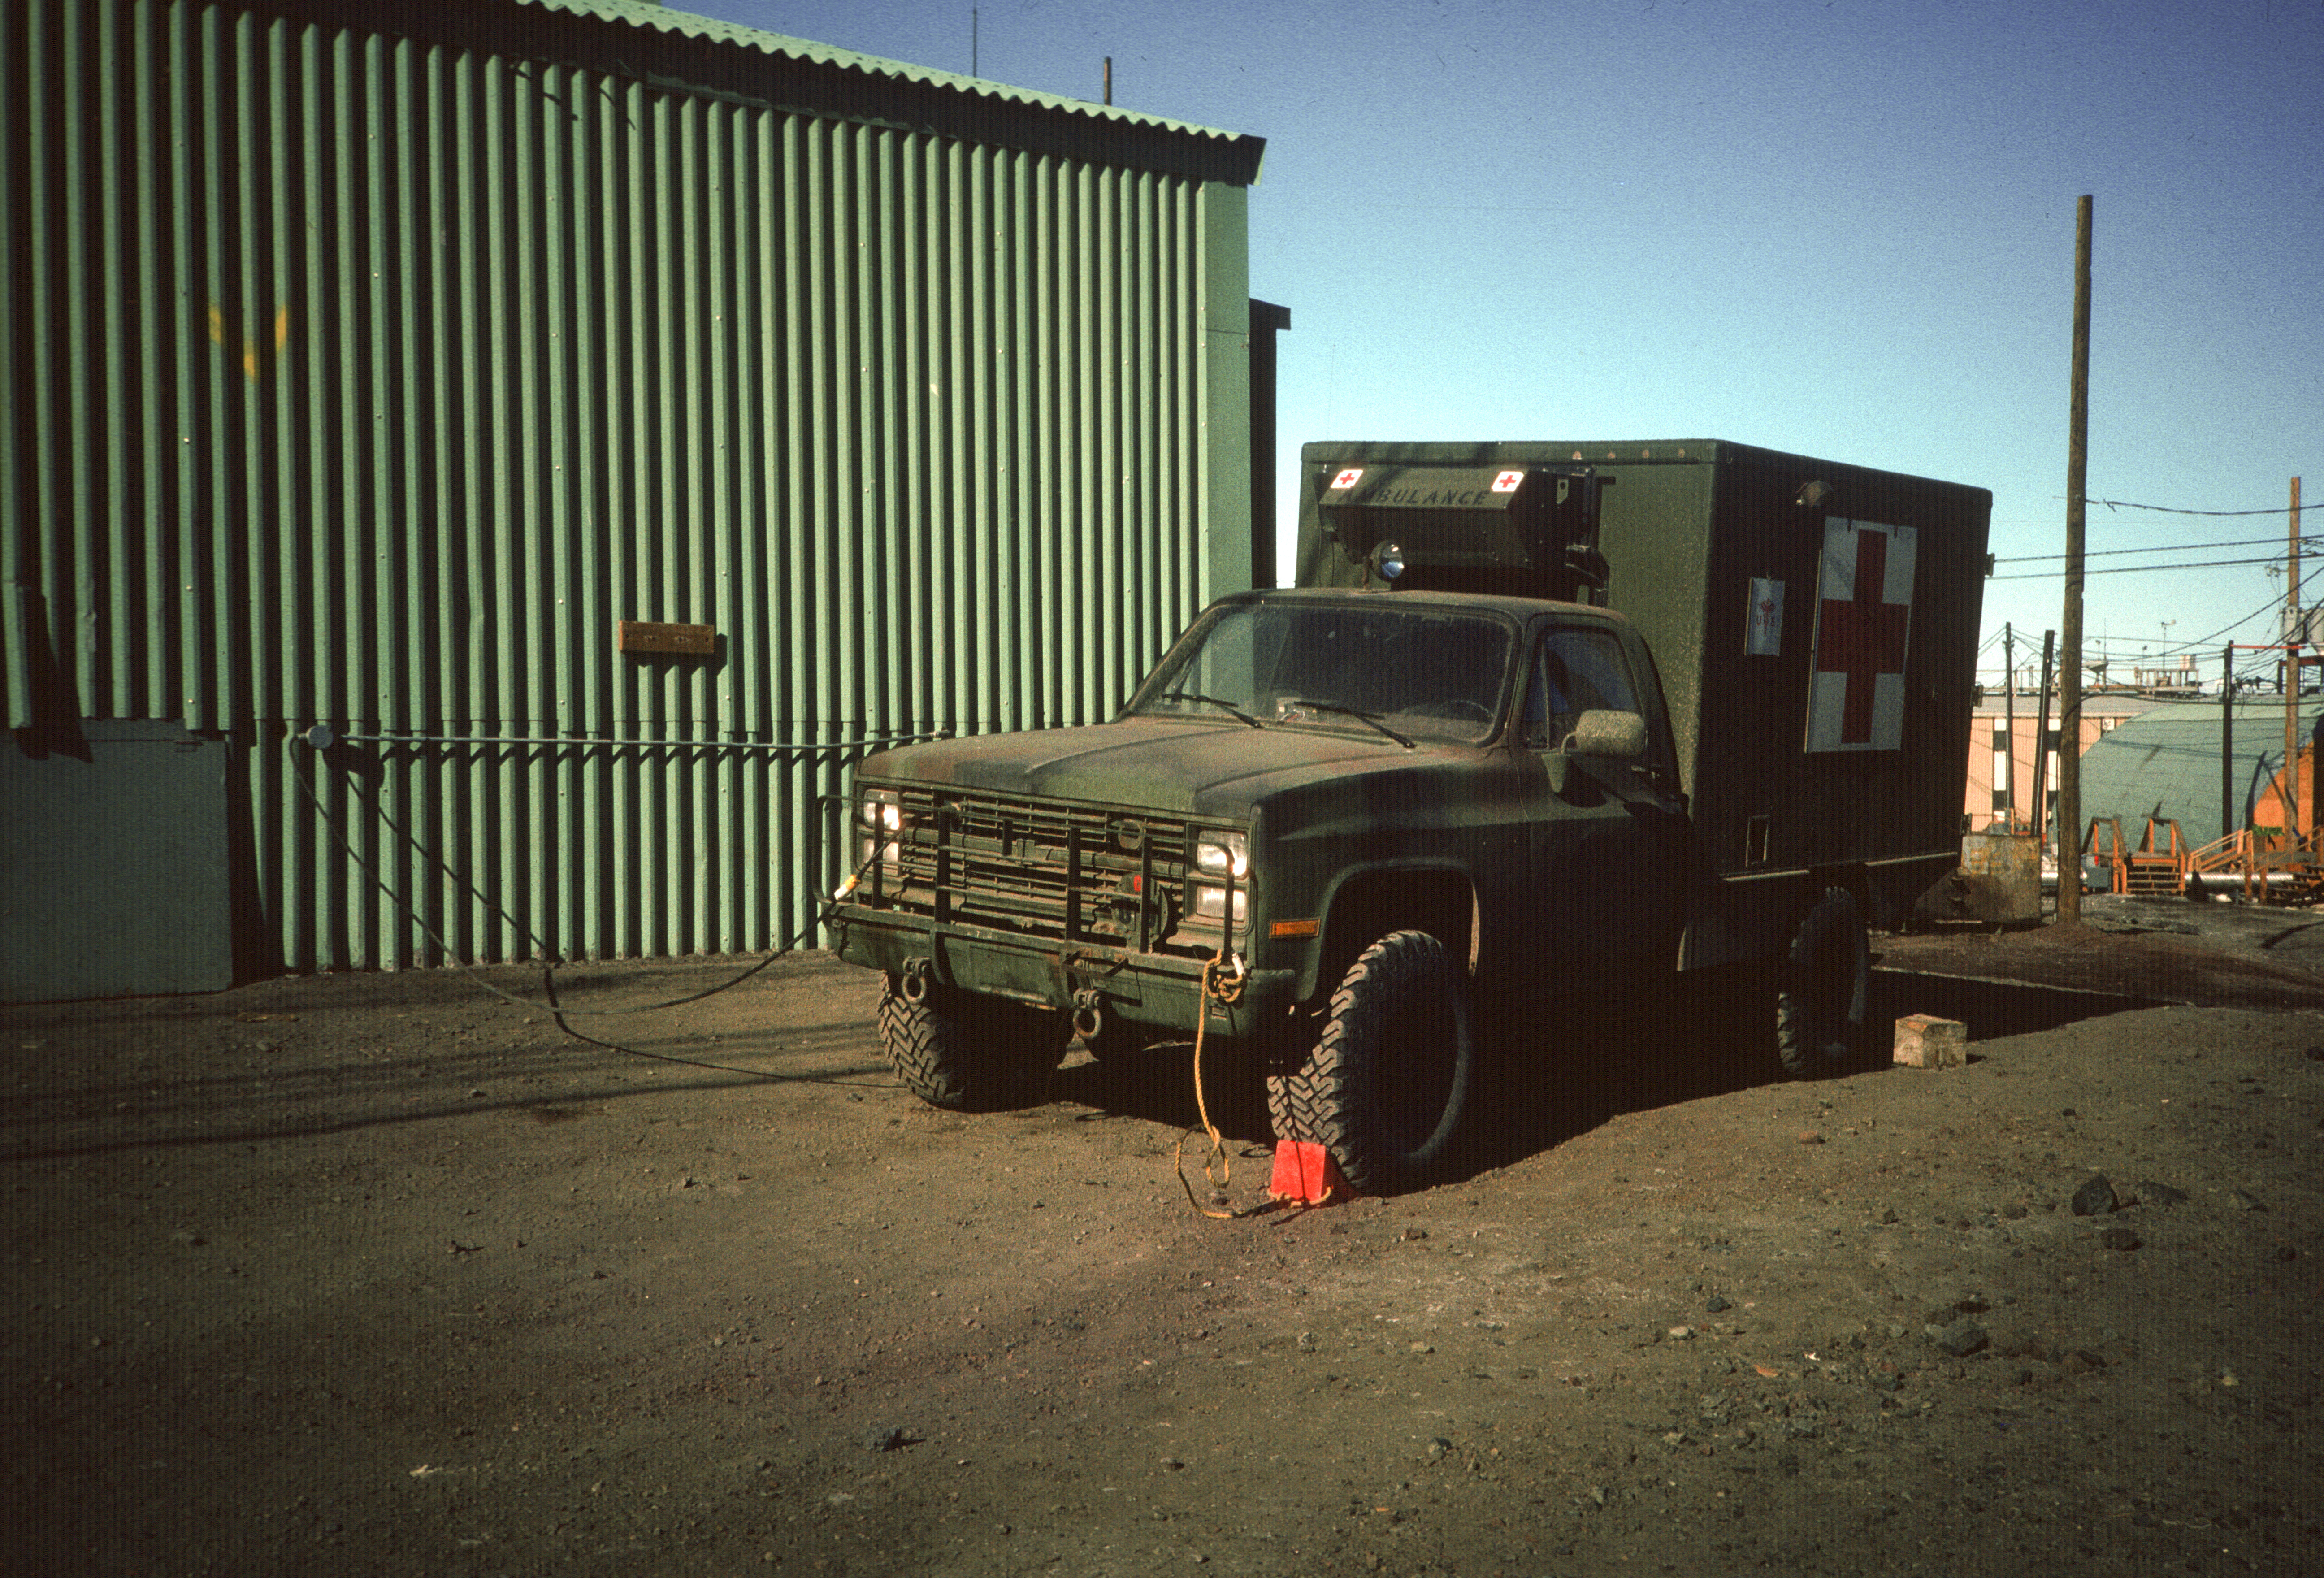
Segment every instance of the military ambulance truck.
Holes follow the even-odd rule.
[[[853,783],[853,872],[832,912],[840,956],[883,973],[878,1026],[902,1082],[937,1107],[987,1111],[1038,1101],[1073,1033],[1102,1059],[1157,1041],[1229,1038],[1262,1067],[1277,1137],[1323,1144],[1356,1189],[1388,1193],[1425,1183],[1455,1150],[1484,1057],[1547,1056],[1559,999],[1670,989],[1672,974],[1720,967],[1766,984],[1767,1031],[1794,1075],[1847,1068],[1865,1047],[1869,925],[1888,926],[1956,864],[1990,497],[1986,491],[1716,441],[1309,445],[1304,449],[1297,586],[1231,595],[1204,612],[1109,724],[918,743],[865,758]]]

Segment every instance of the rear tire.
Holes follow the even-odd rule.
[[[928,1104],[953,1112],[994,1112],[1035,1105],[1046,1100],[1049,1077],[1064,1055],[1070,1027],[1064,1013],[931,986],[921,1001],[907,1001],[891,980],[883,990],[876,1016],[888,1060],[903,1084]]]
[[[1457,1142],[1470,1100],[1474,1062],[1471,1016],[1465,982],[1434,936],[1409,929],[1385,936],[1359,956],[1335,990],[1323,1030],[1297,1068],[1268,1077],[1268,1110],[1277,1138],[1323,1144],[1353,1189],[1370,1195],[1391,1194],[1419,1186],[1441,1171]]]
[[[1869,1001],[1869,939],[1858,901],[1846,888],[1830,888],[1801,920],[1782,964],[1776,1011],[1777,1052],[1784,1070],[1796,1078],[1846,1072],[1860,1060],[1864,1042],[1863,1029]]]

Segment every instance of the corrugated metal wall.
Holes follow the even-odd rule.
[[[0,630],[11,727],[41,712],[180,719],[244,746],[247,810],[269,949],[292,968],[434,961],[416,913],[463,957],[603,956],[764,949],[799,927],[837,874],[842,746],[884,734],[1027,727],[1100,719],[1207,597],[1248,576],[1242,187],[649,88],[626,78],[209,5],[141,0],[34,0],[0,9],[7,326],[0,343],[0,503],[11,570]],[[709,623],[721,635],[715,660],[617,657],[616,619]],[[359,740],[318,756],[298,736],[317,721]],[[558,744],[378,743],[392,734]]]

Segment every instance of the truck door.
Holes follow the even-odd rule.
[[[1557,975],[1609,971],[1633,972],[1667,966],[1674,958],[1681,921],[1688,825],[1679,800],[1664,787],[1674,781],[1661,706],[1649,678],[1638,675],[1614,629],[1596,624],[1551,623],[1537,632],[1515,735],[1530,835],[1536,931],[1548,968]],[[1547,761],[1571,735],[1578,715],[1593,707],[1640,713],[1649,718],[1649,755],[1637,762],[1579,757],[1568,761],[1563,791],[1552,790]]]

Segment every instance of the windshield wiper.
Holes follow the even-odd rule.
[[[1415,741],[1390,728],[1379,720],[1379,715],[1362,711],[1334,703],[1304,698],[1293,698],[1278,705],[1286,710],[1301,708],[1353,717],[1368,724],[1409,751],[1416,748]]]
[[[1203,694],[1174,689],[1160,694],[1156,699],[1188,701],[1211,705],[1223,709],[1241,722],[1255,729],[1265,727],[1260,720],[1223,699]]]

